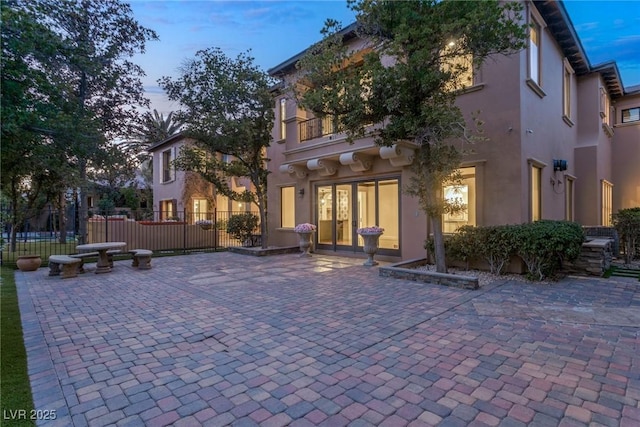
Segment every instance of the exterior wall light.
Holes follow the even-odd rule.
[[[559,171],[563,171],[567,170],[567,160],[553,159],[553,168],[554,172]]]

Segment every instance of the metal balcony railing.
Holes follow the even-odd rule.
[[[299,124],[299,138],[300,142],[309,140],[336,133],[336,129],[334,117],[330,116],[327,116],[321,119],[319,118],[313,118],[300,123]]]

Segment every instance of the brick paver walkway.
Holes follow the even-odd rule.
[[[97,275],[91,272],[69,280],[47,276],[47,269],[16,274],[35,405],[41,411],[56,410],[56,420],[38,422],[48,426],[256,426],[375,426],[470,426],[640,425],[640,282],[628,279],[603,280],[572,278],[550,285],[501,280],[475,292],[377,276],[378,269],[363,267],[361,260],[316,255],[310,258],[286,255],[259,258],[229,253],[216,253],[153,259],[153,269],[139,272],[120,260],[112,273]]]

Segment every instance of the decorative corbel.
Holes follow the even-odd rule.
[[[300,165],[288,164],[284,164],[279,167],[280,172],[283,173],[295,174],[298,178],[305,178],[307,175],[307,171],[305,167]]]
[[[351,170],[355,172],[361,172],[366,171],[370,169],[372,165],[372,159],[368,156],[364,154],[360,153],[352,152],[340,154],[340,162],[342,165],[346,165],[350,166]]]
[[[415,150],[414,149],[396,144],[395,144],[390,147],[381,147],[379,154],[382,159],[388,159],[391,165],[395,167],[400,167],[409,165],[413,162]]]
[[[320,176],[329,176],[335,174],[337,171],[338,165],[336,162],[326,159],[312,159],[307,162],[307,168],[310,170],[317,170]]]

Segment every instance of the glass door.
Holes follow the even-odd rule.
[[[355,232],[359,228],[378,225],[386,230],[380,240],[380,253],[392,255],[399,255],[399,179],[392,179],[376,180],[324,185],[316,187],[316,217],[318,222],[317,247],[320,249],[361,252],[364,244],[363,239]]]

